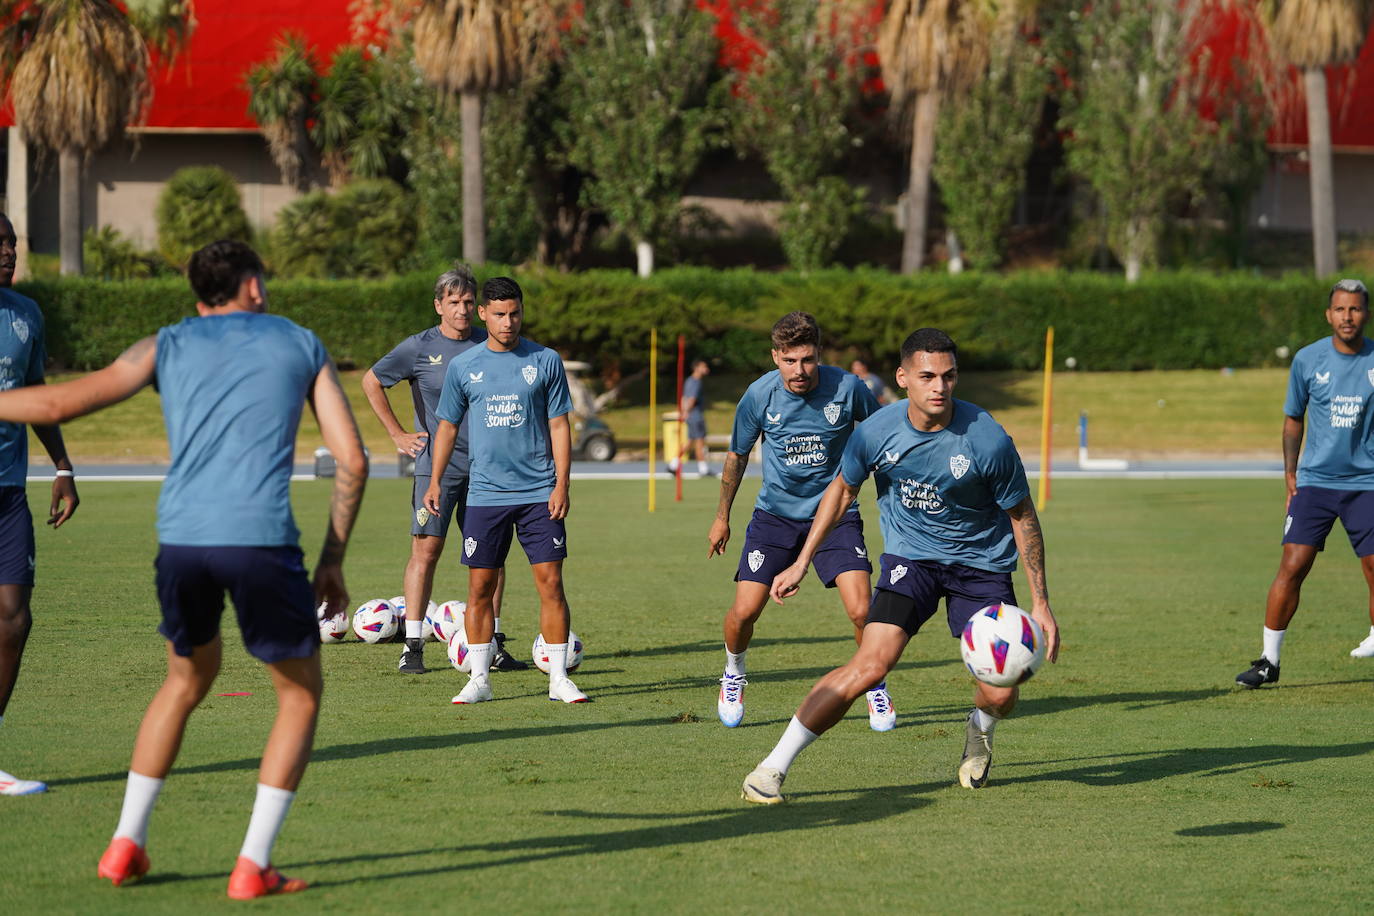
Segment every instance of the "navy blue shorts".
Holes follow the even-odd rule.
[[[431,476],[418,476],[414,477],[412,506],[413,512],[411,530],[412,536],[424,535],[446,537],[451,521],[456,520],[461,531],[463,527],[468,488],[468,478],[442,478],[440,489],[440,512],[437,516],[424,507],[423,498],[431,482]]]
[[[810,530],[812,522],[789,520],[756,508],[748,526],[735,581],[750,581],[771,585],[775,576],[795,562]],[[844,515],[818,550],[813,562],[818,578],[828,588],[834,587],[836,578],[846,571],[862,571],[867,575],[873,572],[864,541],[862,518],[856,510]]]
[[[27,501],[25,488],[18,486],[0,486],[0,584],[11,585],[34,586],[35,544],[32,516]]]
[[[923,560],[912,560],[885,553],[880,557],[880,573],[867,619],[868,623],[887,623],[901,626],[911,637],[937,612],[940,599],[945,598],[947,617],[951,635],[959,637],[970,617],[986,606],[998,603],[1017,604],[1010,573],[989,572],[960,564],[945,564]]]
[[[157,591],[163,612],[159,632],[172,643],[177,656],[190,657],[194,648],[211,642],[219,632],[226,590],[232,598],[245,647],[256,658],[267,663],[312,656],[319,648],[319,633],[313,591],[304,567],[302,550],[293,546],[263,547],[228,546],[214,547],[161,545],[155,562]]]
[[[1297,488],[1288,508],[1282,543],[1315,546],[1319,551],[1324,550],[1326,538],[1337,518],[1341,521],[1356,555],[1360,557],[1374,555],[1374,491],[1350,490],[1306,486]]]
[[[536,503],[508,506],[468,506],[465,518],[462,563],[470,567],[493,569],[504,566],[512,541],[513,532],[518,535],[522,547],[531,565],[561,560],[567,557],[567,538],[564,520],[550,520],[547,500]]]
[[[691,440],[700,439],[705,439],[707,434],[704,414],[699,411],[689,411],[686,420],[687,439]]]

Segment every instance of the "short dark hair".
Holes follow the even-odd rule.
[[[482,289],[482,299],[484,303],[496,301],[513,300],[523,304],[523,293],[517,282],[508,277],[493,277],[484,283]]]
[[[771,340],[774,349],[780,351],[806,345],[819,346],[819,329],[815,318],[807,312],[794,311],[785,315],[776,322],[771,331]]]
[[[902,344],[901,353],[901,360],[903,364],[907,363],[914,354],[918,352],[940,353],[947,352],[957,360],[957,346],[950,336],[941,330],[934,328],[921,328],[911,333]]]
[[[451,293],[462,295],[469,292],[476,293],[477,287],[475,278],[470,268],[463,264],[456,264],[453,268],[440,275],[436,281],[434,296],[434,300],[441,300]]]
[[[232,240],[220,240],[200,248],[190,258],[187,273],[193,291],[200,302],[212,307],[220,306],[235,298],[244,279],[264,274],[264,265],[254,250],[243,242]]]
[[[1364,308],[1368,308],[1369,302],[1369,292],[1365,284],[1358,279],[1346,278],[1337,281],[1330,290],[1328,298],[1328,308],[1330,308],[1336,292],[1342,292],[1355,293],[1361,295]]]

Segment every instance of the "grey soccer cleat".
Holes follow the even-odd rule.
[[[974,713],[970,712],[967,722],[965,744],[958,772],[959,782],[963,787],[974,789],[983,787],[987,782],[992,757],[991,744],[991,735],[979,730],[974,723]]]
[[[760,765],[745,778],[742,789],[742,798],[750,803],[769,805],[783,803],[785,799],[781,792],[781,787],[786,775],[775,769]]]

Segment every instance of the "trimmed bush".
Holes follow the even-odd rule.
[[[669,268],[641,281],[627,271],[515,272],[525,290],[527,335],[610,374],[635,372],[647,363],[650,329],[658,327],[661,358],[672,357],[678,333],[686,335],[689,350],[735,372],[769,369],[768,330],[779,315],[797,308],[817,315],[828,356],[842,364],[855,355],[890,365],[909,331],[927,325],[945,327],[959,343],[964,369],[1040,369],[1046,326],[1055,325],[1057,359],[1073,356],[1082,370],[1116,370],[1251,367],[1285,364],[1274,352],[1283,345],[1290,353],[1330,331],[1323,318],[1327,287],[1303,274],[1274,279],[1247,275],[1148,274],[1133,285],[1113,276],[1059,273],[903,277],[876,270],[826,270],[807,274]],[[47,317],[49,355],[58,366],[88,369],[105,365],[134,340],[193,313],[193,297],[182,278],[103,282],[82,277],[19,284],[20,291],[36,299]],[[431,294],[436,271],[372,280],[270,279],[270,309],[317,331],[341,366],[368,366],[404,337],[434,323]],[[509,269],[490,264],[479,273],[479,281]]]
[[[387,179],[367,179],[348,184],[335,195],[320,190],[303,195],[281,210],[269,238],[270,267],[281,276],[310,278],[383,277],[396,273],[413,253],[417,235],[414,199],[399,185]]]
[[[172,176],[161,193],[156,210],[159,251],[169,264],[180,270],[184,269],[192,253],[202,246],[221,239],[230,239],[247,242],[251,240],[251,231],[236,181],[227,171],[215,166],[194,166],[180,169]]]

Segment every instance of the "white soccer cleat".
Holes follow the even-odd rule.
[[[1350,656],[1358,658],[1369,658],[1374,657],[1374,631],[1356,647],[1350,651]]]
[[[19,796],[43,793],[47,791],[47,785],[40,781],[19,779],[4,771],[0,771],[0,795],[9,796]]]
[[[744,703],[743,699],[744,691],[747,681],[744,675],[733,675],[725,674],[720,681],[721,685],[718,700],[718,715],[720,720],[726,727],[733,728],[738,726],[742,721],[744,714]]]
[[[548,696],[550,701],[560,701],[568,704],[589,702],[588,697],[578,689],[571,679],[565,677],[550,683]]]
[[[493,695],[488,678],[482,677],[472,677],[459,694],[452,698],[451,703],[457,705],[466,705],[493,700]]]
[[[896,715],[892,700],[884,684],[881,684],[867,692],[867,700],[870,726],[872,730],[881,732],[890,731],[896,726]]]
[[[966,726],[966,738],[963,754],[958,772],[959,783],[965,788],[975,789],[983,787],[987,782],[992,756],[990,734],[979,730],[974,723],[974,714],[970,712]]]
[[[779,804],[786,801],[780,790],[786,775],[778,770],[760,765],[745,778],[742,788],[742,798],[750,803],[769,805]]]

